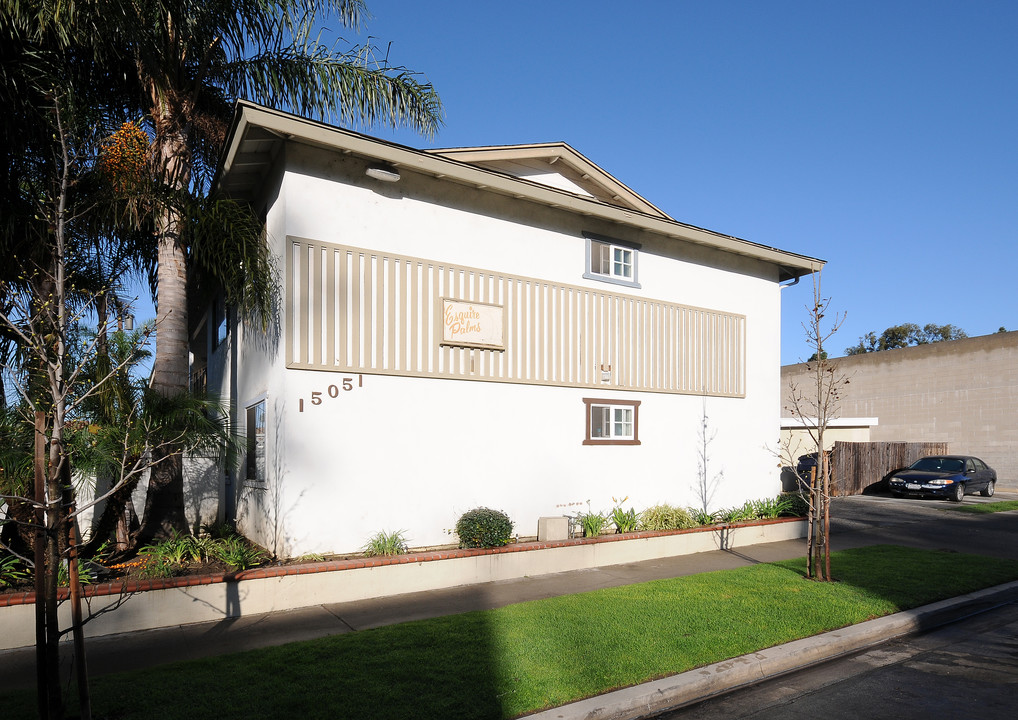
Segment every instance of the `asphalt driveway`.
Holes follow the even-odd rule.
[[[1018,559],[1018,512],[980,514],[958,511],[959,507],[1018,499],[1018,493],[999,492],[992,497],[966,496],[962,504],[938,499],[894,498],[889,495],[853,496],[832,499],[831,538],[832,548],[836,550],[875,544],[894,544],[938,550],[962,552]]]

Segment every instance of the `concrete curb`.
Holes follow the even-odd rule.
[[[1018,590],[1016,581],[785,644],[650,682],[601,695],[526,716],[527,720],[633,720],[707,699],[712,696],[864,649],[910,632],[929,629],[958,618],[966,608],[990,602],[995,598]]]

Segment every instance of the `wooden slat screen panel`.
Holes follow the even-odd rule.
[[[293,368],[571,386],[740,397],[745,394],[745,316],[422,259],[295,238],[291,238],[287,260],[286,320],[287,366]],[[442,346],[441,298],[500,305],[505,308],[505,351]],[[602,383],[602,367],[612,369],[612,381]]]

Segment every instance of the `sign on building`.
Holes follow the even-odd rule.
[[[504,330],[504,306],[485,303],[469,302],[443,298],[443,309],[442,324],[443,328],[441,344],[446,345],[495,349],[505,349]]]

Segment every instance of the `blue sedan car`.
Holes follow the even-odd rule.
[[[978,492],[982,495],[988,497],[993,495],[997,479],[996,472],[979,459],[971,456],[961,456],[952,455],[923,457],[908,468],[897,472],[889,480],[889,491],[896,497],[907,495],[945,497],[956,502],[962,501],[964,495]]]

